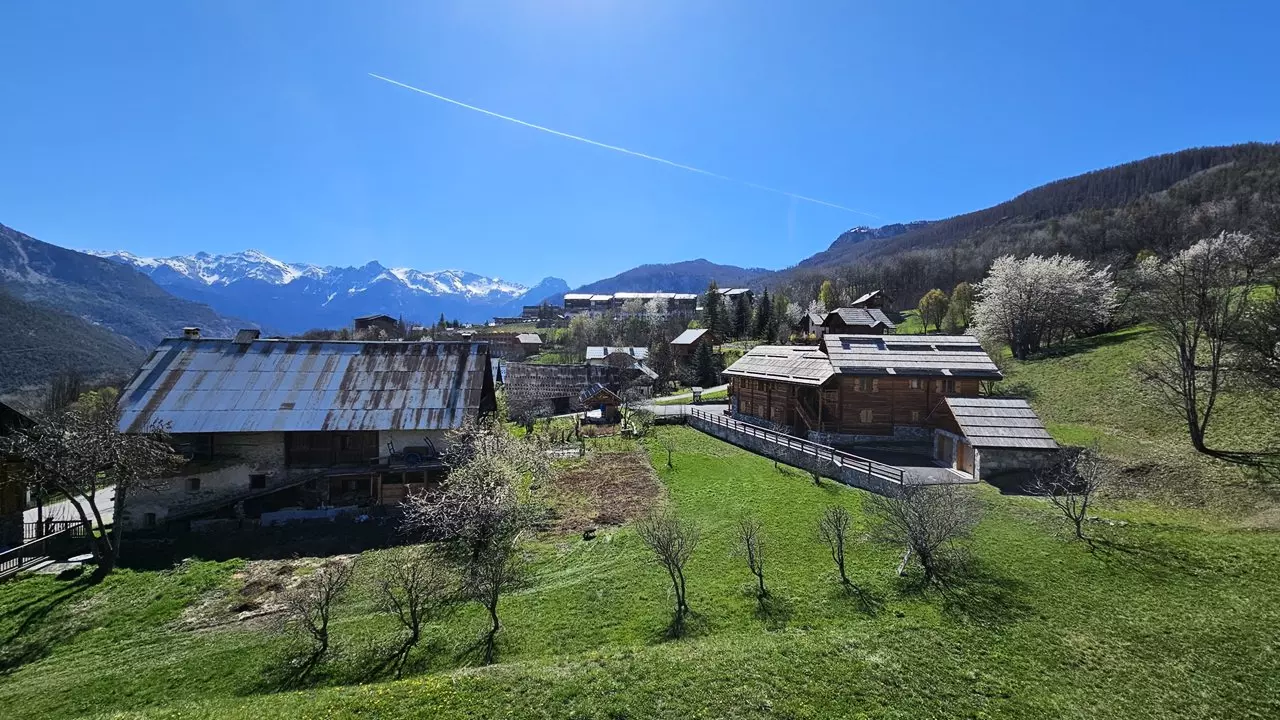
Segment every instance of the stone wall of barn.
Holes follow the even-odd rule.
[[[127,527],[145,527],[161,522],[171,515],[207,505],[217,505],[220,500],[247,493],[251,490],[255,476],[264,476],[265,488],[285,485],[292,478],[285,466],[285,446],[284,433],[218,433],[215,439],[215,460],[193,460],[177,476],[155,483],[154,489],[138,489],[126,498],[124,516],[119,519]]]

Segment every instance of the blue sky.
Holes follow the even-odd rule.
[[[715,262],[778,268],[821,250],[849,226],[945,217],[996,203],[1049,180],[1184,147],[1280,138],[1280,57],[1274,52],[1280,12],[1275,3],[1141,2],[779,2],[724,0],[482,2],[164,1],[105,3],[13,2],[0,4],[5,41],[0,122],[0,221],[55,244],[154,255],[257,248],[283,260],[346,265],[371,261],[423,269],[460,268],[529,283],[553,274],[579,285],[645,263],[707,257]],[[372,72],[527,121],[737,178],[867,211],[872,217],[824,207],[560,138],[472,112],[372,79]]]

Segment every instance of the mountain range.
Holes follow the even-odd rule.
[[[532,288],[456,269],[430,272],[371,264],[344,268],[282,262],[254,250],[228,254],[143,258],[124,252],[86,254],[45,243],[0,224],[0,337],[16,338],[0,366],[0,391],[17,383],[12,357],[22,358],[21,384],[36,381],[69,363],[127,373],[136,367],[136,358],[186,325],[198,325],[208,334],[225,335],[240,327],[259,326],[271,333],[296,334],[315,327],[345,327],[358,315],[386,313],[425,323],[444,316],[474,322],[520,313],[520,306],[558,300],[570,289],[562,279],[548,278]],[[993,259],[1003,254],[1068,253],[1105,265],[1127,264],[1143,249],[1165,254],[1223,230],[1280,233],[1280,144],[1251,143],[1233,146],[1198,148],[1157,156],[1049,183],[992,207],[941,220],[853,228],[841,234],[825,250],[778,271],[717,264],[704,259],[641,266],[576,289],[583,292],[651,291],[700,292],[713,279],[721,286],[767,287],[799,300],[815,297],[820,282],[831,278],[846,292],[884,289],[906,308],[931,287],[948,289],[960,280],[980,280]],[[91,358],[80,351],[87,346],[103,349]]]
[[[221,314],[248,317],[273,331],[292,334],[312,329],[348,326],[352,318],[379,312],[420,322],[432,322],[442,315],[465,322],[483,322],[495,316],[519,315],[521,305],[538,303],[550,297],[561,296],[569,288],[562,279],[549,277],[532,287],[460,270],[422,271],[410,268],[388,268],[375,261],[358,267],[338,267],[282,262],[254,249],[223,255],[200,252],[193,255],[158,258],[141,257],[125,252],[88,251],[92,254],[134,268],[179,297],[206,304]]]

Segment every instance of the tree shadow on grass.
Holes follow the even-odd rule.
[[[983,626],[1001,626],[1016,622],[1031,614],[1033,608],[1023,600],[1026,590],[1025,584],[1019,580],[999,575],[985,568],[971,567],[959,577],[950,578],[942,588],[944,613],[959,620]]]
[[[949,563],[941,578],[933,582],[926,581],[922,573],[913,572],[899,580],[899,589],[905,595],[926,596],[935,590],[941,596],[943,613],[953,619],[972,624],[989,627],[999,627],[1019,621],[1033,613],[1033,608],[1023,600],[1026,594],[1026,584],[1019,580],[1002,575],[989,565],[971,556],[964,556]]]
[[[832,591],[832,597],[839,602],[846,603],[853,603],[859,611],[871,617],[878,615],[884,608],[886,601],[885,597],[871,589],[851,583],[847,584],[841,583]]]
[[[1210,449],[1204,454],[1231,464],[1242,466],[1253,474],[1256,481],[1269,484],[1280,481],[1280,452],[1271,451],[1263,452],[1216,450]]]
[[[323,682],[321,669],[326,658],[316,653],[314,649],[297,644],[291,644],[275,654],[262,670],[257,682],[252,683],[247,694],[257,694],[298,690],[316,686]]]
[[[1203,560],[1187,550],[1157,539],[1148,537],[1141,539],[1114,536],[1109,534],[1097,534],[1089,536],[1090,553],[1104,562],[1157,579],[1168,579],[1172,577],[1195,575],[1204,567]]]
[[[21,618],[13,632],[7,637],[0,639],[0,677],[10,674],[25,665],[43,658],[60,642],[75,636],[58,632],[52,627],[45,627],[44,622],[57,609],[97,584],[91,576],[85,576],[60,588],[52,594],[31,601],[8,610],[0,618]]]

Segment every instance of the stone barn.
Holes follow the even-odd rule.
[[[231,513],[242,519],[292,508],[302,517],[328,509],[398,503],[406,495],[442,478],[445,470],[441,455],[449,442],[448,431],[497,408],[487,343],[260,340],[249,334],[234,339],[174,338],[163,340],[121,394],[121,432],[142,432],[156,423],[167,425],[176,447],[190,459],[179,475],[157,482],[156,491],[138,491],[127,498],[123,523],[148,527],[173,520]]]

